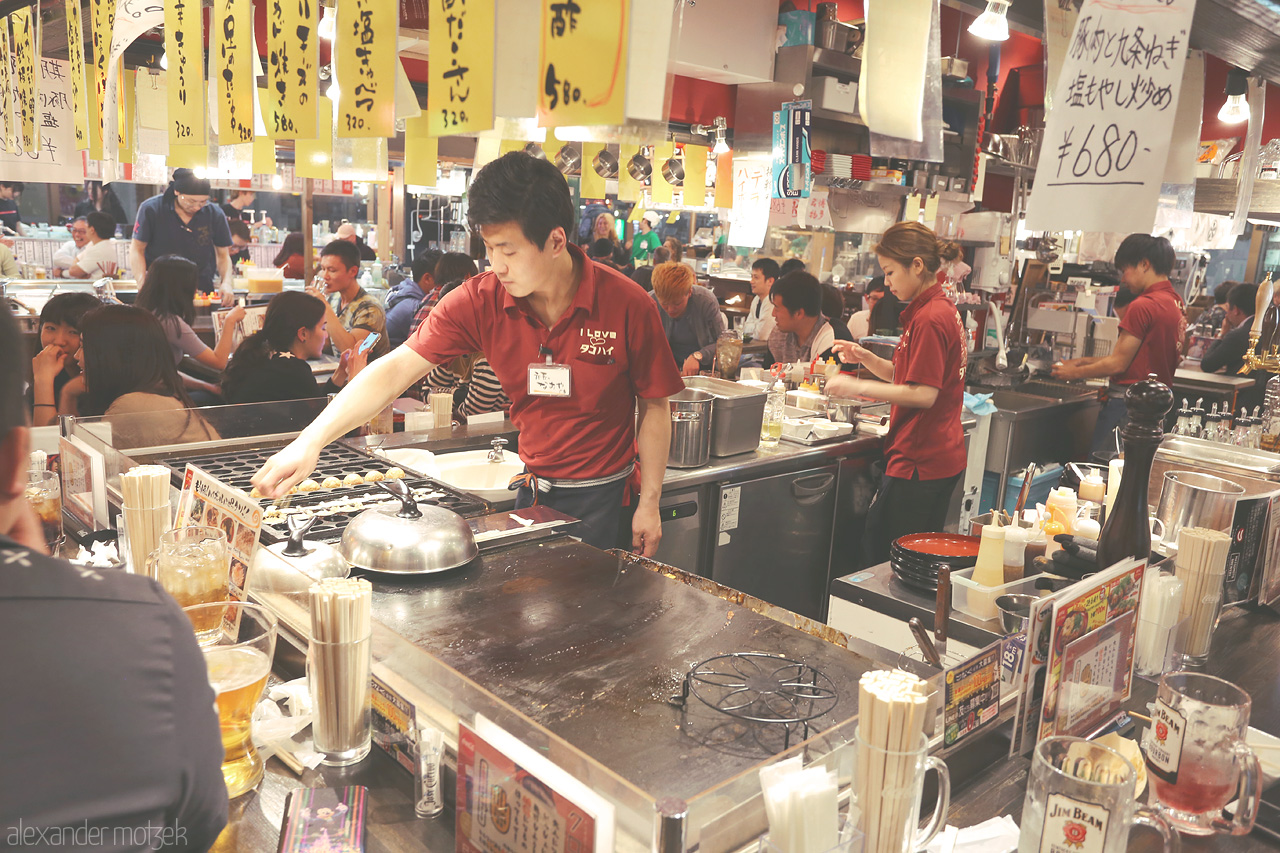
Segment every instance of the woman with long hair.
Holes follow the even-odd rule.
[[[224,375],[222,390],[224,400],[231,404],[312,398],[336,391],[360,370],[368,356],[349,351],[343,353],[332,379],[323,386],[318,383],[307,360],[319,358],[327,338],[324,302],[309,294],[301,291],[285,291],[273,297],[268,306],[261,329],[243,340],[236,350]]]
[[[186,355],[207,366],[219,370],[225,368],[234,344],[234,337],[229,334],[221,335],[216,347],[211,349],[198,338],[191,326],[195,319],[194,298],[198,283],[198,266],[191,261],[178,255],[166,255],[156,259],[148,268],[145,279],[135,301],[135,305],[150,312],[159,320],[169,344],[175,366]],[[233,328],[245,314],[244,308],[236,306],[223,318],[224,328]]]
[[[302,232],[291,232],[286,237],[281,245],[281,249],[273,260],[273,266],[282,269],[285,278],[302,279],[304,274],[304,253],[307,249]]]
[[[83,389],[77,408],[81,415],[101,415],[112,423],[115,447],[122,448],[213,440],[219,436],[194,409],[176,370],[165,333],[155,316],[139,308],[121,305],[107,305],[86,313],[80,320],[81,347],[78,354],[82,369]]]
[[[860,380],[841,375],[828,381],[828,393],[843,397],[861,396],[892,403],[884,454],[884,479],[868,511],[864,541],[868,566],[888,561],[891,542],[906,534],[943,530],[950,501],[967,465],[961,417],[967,356],[962,325],[955,305],[944,295],[937,273],[942,264],[961,256],[957,244],[939,240],[933,231],[915,222],[891,225],[874,248],[890,292],[906,305],[901,314],[903,333],[891,361],[877,356],[855,342],[838,341],[833,348],[845,363],[860,363],[882,381]]]

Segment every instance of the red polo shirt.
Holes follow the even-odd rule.
[[[1152,372],[1164,384],[1172,387],[1176,369],[1180,362],[1186,324],[1183,302],[1166,279],[1151,285],[1138,295],[1130,305],[1120,326],[1120,330],[1131,334],[1140,339],[1139,349],[1129,366],[1124,372],[1112,378],[1117,385],[1128,385],[1147,378]]]
[[[582,268],[582,279],[570,308],[551,330],[545,329],[530,311],[526,300],[511,297],[491,271],[472,278],[442,299],[406,344],[433,364],[442,364],[461,354],[483,351],[512,403],[509,415],[519,429],[519,455],[531,473],[554,479],[592,479],[617,474],[635,461],[635,400],[668,397],[685,388],[651,297],[637,284],[620,273],[590,261],[575,245],[568,248]],[[538,349],[544,345],[551,350],[554,363],[571,366],[572,395],[564,399],[528,395],[528,366],[545,361]]]
[[[905,479],[935,480],[951,477],[963,471],[967,463],[961,417],[967,357],[960,318],[955,306],[937,285],[932,285],[915,299],[902,311],[903,334],[893,356],[895,384],[913,383],[938,389],[938,395],[933,407],[926,409],[892,406],[889,431],[886,440],[886,474]]]

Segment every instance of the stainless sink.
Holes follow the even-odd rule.
[[[1016,412],[1047,408],[1055,405],[1057,399],[1023,393],[1017,391],[1001,389],[993,392],[992,401],[1002,412]]]
[[[1096,396],[1097,389],[1090,386],[1073,384],[1044,379],[1034,379],[1016,386],[1012,390],[1018,393],[1059,400],[1070,399],[1087,396]]]

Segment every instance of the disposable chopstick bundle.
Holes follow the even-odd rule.
[[[313,643],[310,675],[314,709],[313,725],[318,751],[340,751],[358,746],[365,739],[368,722],[370,647],[367,641],[371,633],[371,585],[366,579],[327,578],[310,586],[309,595]]]
[[[864,853],[899,853],[907,826],[914,833],[915,823],[916,752],[919,748],[928,701],[928,684],[912,674],[896,670],[868,672],[861,677],[859,685],[859,724],[860,740],[857,759],[857,793],[865,838]]]
[[[1149,571],[1144,581],[1141,602],[1139,609],[1135,665],[1142,674],[1158,674],[1164,671],[1170,633],[1178,623],[1182,607],[1184,582],[1177,577],[1158,571]]]
[[[1231,537],[1225,532],[1201,528],[1184,528],[1178,532],[1178,550],[1175,560],[1176,576],[1184,585],[1180,614],[1187,621],[1183,634],[1185,638],[1183,652],[1191,656],[1207,655],[1218,612]]]
[[[170,470],[163,466],[146,465],[134,467],[121,475],[121,487],[132,566],[135,573],[148,574],[147,558],[159,545],[161,535],[171,528],[172,521],[169,482]]]

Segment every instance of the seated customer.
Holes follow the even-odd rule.
[[[439,365],[426,376],[422,384],[424,394],[418,399],[425,399],[425,392],[429,389],[452,389],[466,387],[466,394],[459,403],[455,394],[455,411],[464,418],[487,413],[510,410],[511,403],[483,352],[476,352],[456,358],[447,365]],[[462,284],[462,279],[451,282],[442,289],[441,298]]]
[[[714,362],[716,339],[727,328],[715,294],[707,288],[696,286],[693,270],[681,263],[669,262],[654,267],[652,275],[653,299],[661,309],[659,316],[677,364],[681,365],[682,375],[696,375],[703,369],[711,369]]]
[[[852,315],[848,321],[847,326],[852,340],[857,341],[871,333],[870,320],[871,313],[877,303],[889,292],[884,280],[884,275],[874,277],[867,285],[862,295],[862,302],[863,308]]]
[[[211,349],[196,335],[191,326],[195,319],[194,299],[198,281],[198,268],[193,262],[176,255],[168,255],[157,259],[147,270],[146,278],[136,298],[135,306],[149,311],[157,317],[169,343],[175,365],[181,362],[183,356],[189,356],[207,366],[219,370],[225,367],[234,343],[232,334],[222,335],[215,349]],[[232,326],[245,316],[244,308],[237,306],[225,315],[223,322]]]
[[[325,352],[336,354],[355,347],[371,334],[378,334],[379,338],[369,353],[370,361],[391,351],[386,334],[385,313],[379,301],[367,293],[359,284],[360,254],[354,243],[341,239],[336,239],[325,246],[321,253],[318,277],[323,286],[308,286],[307,292],[325,301],[329,307],[326,313],[327,330],[330,339]]]
[[[419,305],[426,295],[437,289],[434,274],[435,268],[443,253],[437,250],[429,249],[419,254],[412,262],[411,269],[413,278],[404,280],[391,289],[386,298],[386,324],[390,347],[395,348],[406,341],[413,327],[413,318]]]
[[[285,291],[272,298],[265,313],[262,329],[245,338],[234,353],[223,378],[222,393],[225,403],[232,404],[311,398],[337,392],[366,362],[366,354],[357,354],[352,350],[345,351],[331,380],[324,385],[319,385],[307,360],[320,358],[326,339],[326,305],[311,294],[295,291]]]
[[[831,325],[836,340],[852,341],[853,338],[843,317],[845,306],[843,295],[839,288],[829,283],[821,284],[823,297],[823,315]]]
[[[440,257],[436,264],[433,277],[435,284],[434,289],[426,294],[420,302],[414,314],[411,326],[411,334],[416,331],[442,297],[445,289],[456,285],[478,274],[478,269],[474,260],[464,253],[449,252]]]
[[[830,349],[835,340],[834,332],[822,313],[822,289],[816,278],[806,272],[795,271],[781,276],[774,284],[771,293],[774,309],[775,328],[769,339],[768,344],[774,363],[808,363]]]
[[[587,253],[588,257],[592,260],[616,270],[621,268],[615,258],[615,244],[606,238],[601,238],[594,241],[590,246]]]
[[[247,248],[251,242],[251,234],[248,223],[239,218],[228,219],[228,227],[231,237],[230,257],[233,264],[239,264],[251,259]]]
[[[19,278],[21,273],[19,265],[10,247],[0,241],[0,278]]]
[[[88,244],[88,228],[87,221],[84,216],[80,216],[67,223],[71,238],[61,245],[53,256],[50,271],[52,277],[66,277],[67,271],[75,263],[77,255]]]
[[[209,849],[227,822],[229,801],[221,770],[223,751],[214,694],[189,620],[155,580],[119,571],[84,568],[46,555],[40,523],[24,498],[30,437],[21,400],[21,372],[0,370],[0,566],[0,641],[7,650],[0,713],[7,731],[0,741],[0,833],[9,849],[71,850],[80,847],[96,850]],[[22,336],[7,306],[0,305],[0,364],[18,365],[26,352]]]
[[[77,255],[75,261],[66,272],[69,277],[83,279],[97,279],[114,275],[118,268],[119,260],[115,242],[113,238],[116,226],[113,218],[107,213],[96,211],[85,217],[88,229],[86,244]]]
[[[273,266],[283,270],[284,277],[290,279],[302,279],[304,274],[304,265],[305,261],[303,253],[308,248],[304,240],[304,235],[300,232],[291,232],[285,238],[277,255],[273,261]]]
[[[58,415],[75,413],[59,407],[63,388],[81,372],[76,356],[81,346],[79,323],[84,314],[101,306],[101,302],[92,293],[70,292],[55,295],[45,303],[40,316],[40,336],[41,350],[32,361],[33,382],[28,401],[32,406],[34,427],[54,424]]]
[[[81,320],[82,346],[78,354],[83,375],[67,385],[81,392],[76,409],[81,416],[102,416],[112,423],[114,446],[120,449],[215,440],[219,436],[194,409],[175,368],[168,339],[158,320],[144,309],[121,305],[107,305],[84,314]]]
[[[630,273],[629,277],[649,292],[653,291],[652,280],[653,267],[671,261],[670,249],[660,246],[654,249],[650,256],[651,264],[637,267]]]
[[[900,316],[905,306],[891,291],[887,291],[878,299],[872,308],[868,318],[869,334],[898,335],[901,330],[901,323]]]
[[[1237,283],[1228,294],[1226,310],[1221,328],[1227,330],[1209,348],[1201,359],[1200,367],[1205,373],[1223,372],[1235,376],[1244,363],[1255,311],[1258,285],[1250,283]],[[1255,371],[1249,375],[1254,379],[1254,385],[1238,390],[1236,408],[1244,407],[1250,410],[1263,404],[1267,382],[1273,375],[1262,371]]]

